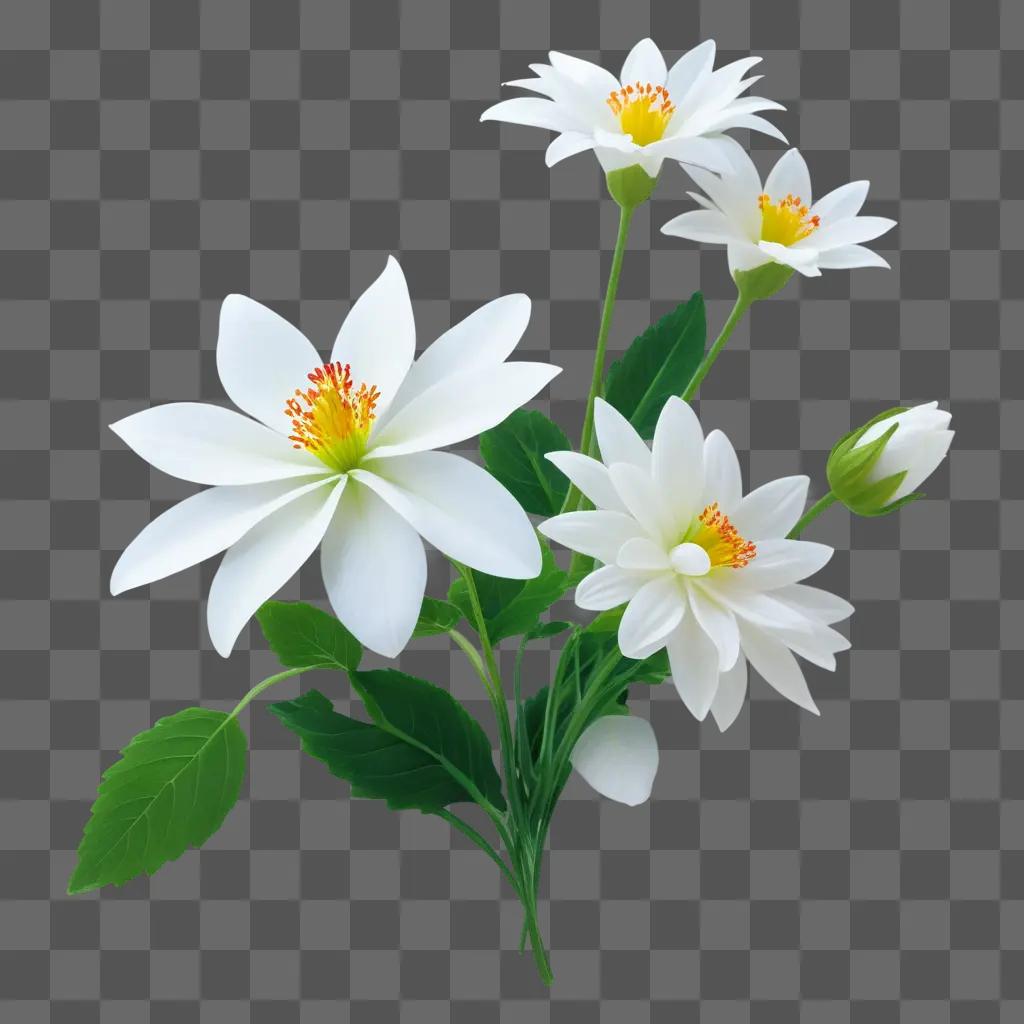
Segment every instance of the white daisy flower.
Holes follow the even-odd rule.
[[[531,303],[525,295],[507,295],[484,306],[445,333],[414,362],[415,330],[407,284],[398,263],[390,257],[383,272],[351,307],[326,364],[303,334],[273,311],[242,295],[230,295],[221,306],[217,369],[227,395],[244,414],[201,403],[174,403],[139,412],[111,425],[115,433],[155,468],[184,480],[213,486],[177,504],[147,526],[123,553],[111,576],[112,594],[157,581],[227,549],[210,589],[206,619],[216,651],[227,657],[249,617],[290,578],[321,544],[322,577],[335,614],[367,648],[396,657],[411,637],[425,591],[426,559],[421,536],[451,558],[490,574],[524,580],[539,573],[542,555],[530,522],[516,500],[489,474],[464,458],[437,449],[464,440],[496,424],[537,394],[560,370],[547,364],[506,361],[527,326]]]
[[[855,181],[842,186],[813,202],[809,170],[800,152],[794,148],[782,155],[763,183],[750,156],[731,139],[723,139],[722,148],[731,165],[719,178],[693,166],[686,169],[705,194],[688,193],[703,208],[676,216],[662,227],[661,232],[692,240],[726,245],[730,270],[734,275],[774,261],[808,276],[819,276],[821,270],[889,266],[886,260],[860,243],[871,241],[893,228],[897,222],[885,217],[858,216],[868,193],[869,181]]]
[[[705,437],[689,404],[672,397],[662,410],[650,448],[621,414],[601,399],[596,404],[596,431],[603,462],[572,452],[551,452],[548,456],[593,503],[596,509],[558,515],[538,527],[548,537],[605,564],[584,578],[574,594],[578,607],[603,612],[628,602],[618,630],[619,647],[626,657],[640,659],[667,647],[673,681],[686,706],[700,720],[711,711],[721,729],[736,719],[747,691],[747,662],[784,696],[810,711],[818,713],[794,654],[833,671],[836,653],[849,647],[848,641],[829,626],[853,613],[847,601],[799,582],[822,568],[833,554],[829,546],[785,537],[803,512],[809,482],[805,476],[782,477],[743,496],[739,462],[730,441],[717,429]]]
[[[548,147],[545,160],[549,167],[575,154],[592,148],[606,173],[639,164],[650,177],[656,177],[667,157],[719,171],[729,168],[721,151],[722,133],[735,128],[753,129],[786,141],[777,128],[758,114],[764,111],[785,109],[778,103],[759,97],[740,97],[759,77],[743,77],[761,58],[752,56],[713,70],[716,44],[710,39],[685,54],[669,69],[658,46],[648,37],[635,45],[625,60],[619,79],[598,65],[556,51],[549,54],[550,63],[529,66],[537,77],[506,83],[541,95],[504,100],[485,111],[480,119],[544,128],[560,133]]]

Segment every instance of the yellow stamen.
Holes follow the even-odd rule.
[[[810,216],[808,207],[803,205],[799,196],[795,197],[790,194],[774,204],[768,194],[761,194],[758,199],[758,206],[762,214],[761,240],[778,243],[787,247],[808,236],[821,225],[818,215]]]
[[[687,539],[703,548],[709,556],[712,568],[723,567],[738,569],[745,567],[756,555],[756,545],[742,537],[726,515],[720,511],[717,501],[704,508],[697,520],[696,528]]]
[[[348,364],[327,363],[307,375],[312,387],[295,390],[294,397],[287,400],[284,412],[291,421],[294,432],[290,435],[294,448],[308,450],[331,469],[342,472],[353,468],[365,452],[366,442],[375,414],[374,410],[380,394],[376,386],[363,383],[356,390]]]
[[[667,89],[663,86],[654,86],[649,83],[643,84],[638,81],[633,85],[628,85],[610,94],[606,102],[619,121],[623,133],[631,136],[634,143],[641,146],[647,145],[661,139],[676,109],[672,103]]]

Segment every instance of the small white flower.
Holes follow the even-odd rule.
[[[421,536],[452,558],[490,574],[518,579],[535,577],[541,566],[539,546],[527,516],[511,495],[484,470],[454,454],[432,450],[464,440],[496,424],[537,394],[560,370],[544,363],[505,362],[527,326],[531,304],[525,295],[507,295],[484,306],[445,333],[414,362],[415,330],[407,285],[399,264],[390,257],[383,272],[352,306],[339,331],[328,364],[296,328],[264,306],[240,294],[226,297],[221,310],[216,364],[225,391],[242,413],[195,402],[154,407],[120,420],[110,428],[154,467],[180,479],[214,486],[180,502],[148,525],[123,553],[111,576],[112,594],[162,579],[227,549],[210,589],[207,618],[214,648],[227,657],[247,619],[290,578],[321,544],[322,577],[336,615],[364,645],[379,653],[396,657],[410,638],[425,593],[426,559]]]
[[[895,430],[867,475],[868,483],[876,483],[900,473],[907,474],[887,499],[887,503],[897,501],[916,490],[936,469],[947,453],[954,435],[949,428],[951,413],[937,408],[937,402],[933,401],[880,420],[866,429],[854,446],[854,450],[878,438],[895,426]]]
[[[730,138],[722,143],[731,165],[719,178],[693,166],[686,169],[705,194],[688,193],[703,209],[680,214],[661,227],[664,233],[700,242],[726,244],[730,272],[749,271],[766,263],[777,262],[808,276],[819,276],[822,269],[846,269],[869,266],[888,267],[887,261],[860,243],[875,239],[895,226],[895,221],[885,217],[857,216],[868,194],[869,181],[857,181],[841,186],[813,203],[809,170],[799,150],[791,149],[780,158],[763,183],[751,157]]]
[[[595,407],[595,426],[603,462],[572,452],[552,452],[548,456],[593,503],[596,510],[571,512],[547,520],[538,529],[554,540],[605,563],[582,580],[574,597],[579,607],[602,612],[628,602],[619,627],[619,648],[627,658],[644,658],[667,647],[673,681],[686,705],[699,720],[710,710],[723,730],[738,716],[747,690],[747,662],[781,694],[802,707],[818,713],[794,653],[828,670],[835,669],[835,653],[849,648],[849,642],[829,625],[852,614],[852,605],[826,592],[799,583],[825,565],[833,553],[827,545],[785,538],[804,510],[808,486],[806,476],[782,477],[743,496],[739,461],[728,438],[717,429],[705,437],[689,404],[672,397],[661,412],[651,449],[614,407],[599,399]]]
[[[659,750],[653,729],[646,720],[630,715],[610,715],[598,719],[586,728],[574,748],[570,758],[574,768],[593,789],[608,798],[633,807],[649,799],[659,762]]]
[[[714,70],[715,42],[709,39],[684,55],[669,70],[658,47],[649,37],[636,44],[625,60],[619,79],[598,65],[556,51],[549,54],[550,63],[529,66],[537,77],[505,83],[532,91],[545,98],[523,97],[503,101],[486,110],[480,118],[543,128],[560,133],[547,149],[546,162],[549,167],[568,157],[592,148],[606,173],[639,164],[649,176],[656,177],[666,157],[718,171],[728,168],[721,150],[722,133],[735,128],[753,129],[786,141],[780,132],[758,112],[785,109],[778,103],[759,97],[739,97],[760,77],[743,77],[761,58],[752,56]]]

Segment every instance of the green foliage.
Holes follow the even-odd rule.
[[[545,456],[547,452],[570,449],[570,442],[558,426],[540,412],[519,409],[500,424],[480,435],[480,450],[487,468],[494,477],[507,488],[528,513],[550,517],[559,513],[569,488],[568,480]]]
[[[383,799],[391,809],[417,809],[430,813],[452,803],[473,800],[465,789],[433,755],[374,725],[352,719],[335,711],[330,700],[314,689],[295,700],[272,704],[270,710],[286,727],[300,737],[303,751],[323,762],[332,775],[350,782],[353,797]]]
[[[78,850],[77,864],[67,887],[72,895],[110,884],[120,885],[143,873],[152,874],[167,862],[178,858],[188,847],[199,847],[214,834],[238,799],[245,770],[247,742],[236,720],[220,710],[190,708],[159,720],[153,727],[135,736],[123,750],[121,758],[105,771]]]
[[[456,626],[462,617],[462,613],[459,608],[449,602],[428,597],[424,597],[420,614],[413,632],[413,637],[422,637],[445,633]]]
[[[562,597],[568,586],[568,575],[559,568],[547,543],[541,537],[542,567],[538,576],[530,580],[509,580],[472,571],[491,642],[496,643],[505,638],[526,633],[536,625],[541,613]],[[450,602],[458,607],[469,623],[475,627],[475,618],[465,581],[460,577],[451,586],[448,596]]]
[[[704,302],[700,293],[695,293],[691,299],[663,317],[636,338],[621,358],[610,367],[606,377],[604,398],[626,417],[644,438],[652,437],[659,413],[669,397],[681,394],[703,358],[706,336],[706,324]]]
[[[371,718],[383,730],[428,754],[476,799],[476,792],[500,810],[505,808],[500,779],[492,761],[490,742],[480,726],[448,692],[426,681],[394,669],[350,672],[351,683],[362,698]]]
[[[347,629],[333,616],[306,603],[267,601],[257,612],[256,616],[268,645],[285,668],[319,668],[351,670],[358,668],[362,654],[362,647]]]

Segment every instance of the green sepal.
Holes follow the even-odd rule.
[[[899,427],[894,424],[871,442],[858,445],[859,441],[870,428],[905,411],[904,407],[895,407],[877,415],[860,427],[841,438],[832,449],[827,462],[826,473],[832,493],[853,513],[863,516],[885,515],[901,506],[901,501],[890,500],[906,477],[906,471],[901,471],[876,481],[869,479],[888,442]]]
[[[774,262],[769,262],[747,271],[738,271],[733,275],[741,297],[747,304],[770,297],[783,289],[793,275],[793,268]]]
[[[631,211],[648,200],[656,188],[658,179],[648,175],[641,165],[637,164],[629,167],[607,172],[606,182],[609,193],[619,206]]]

